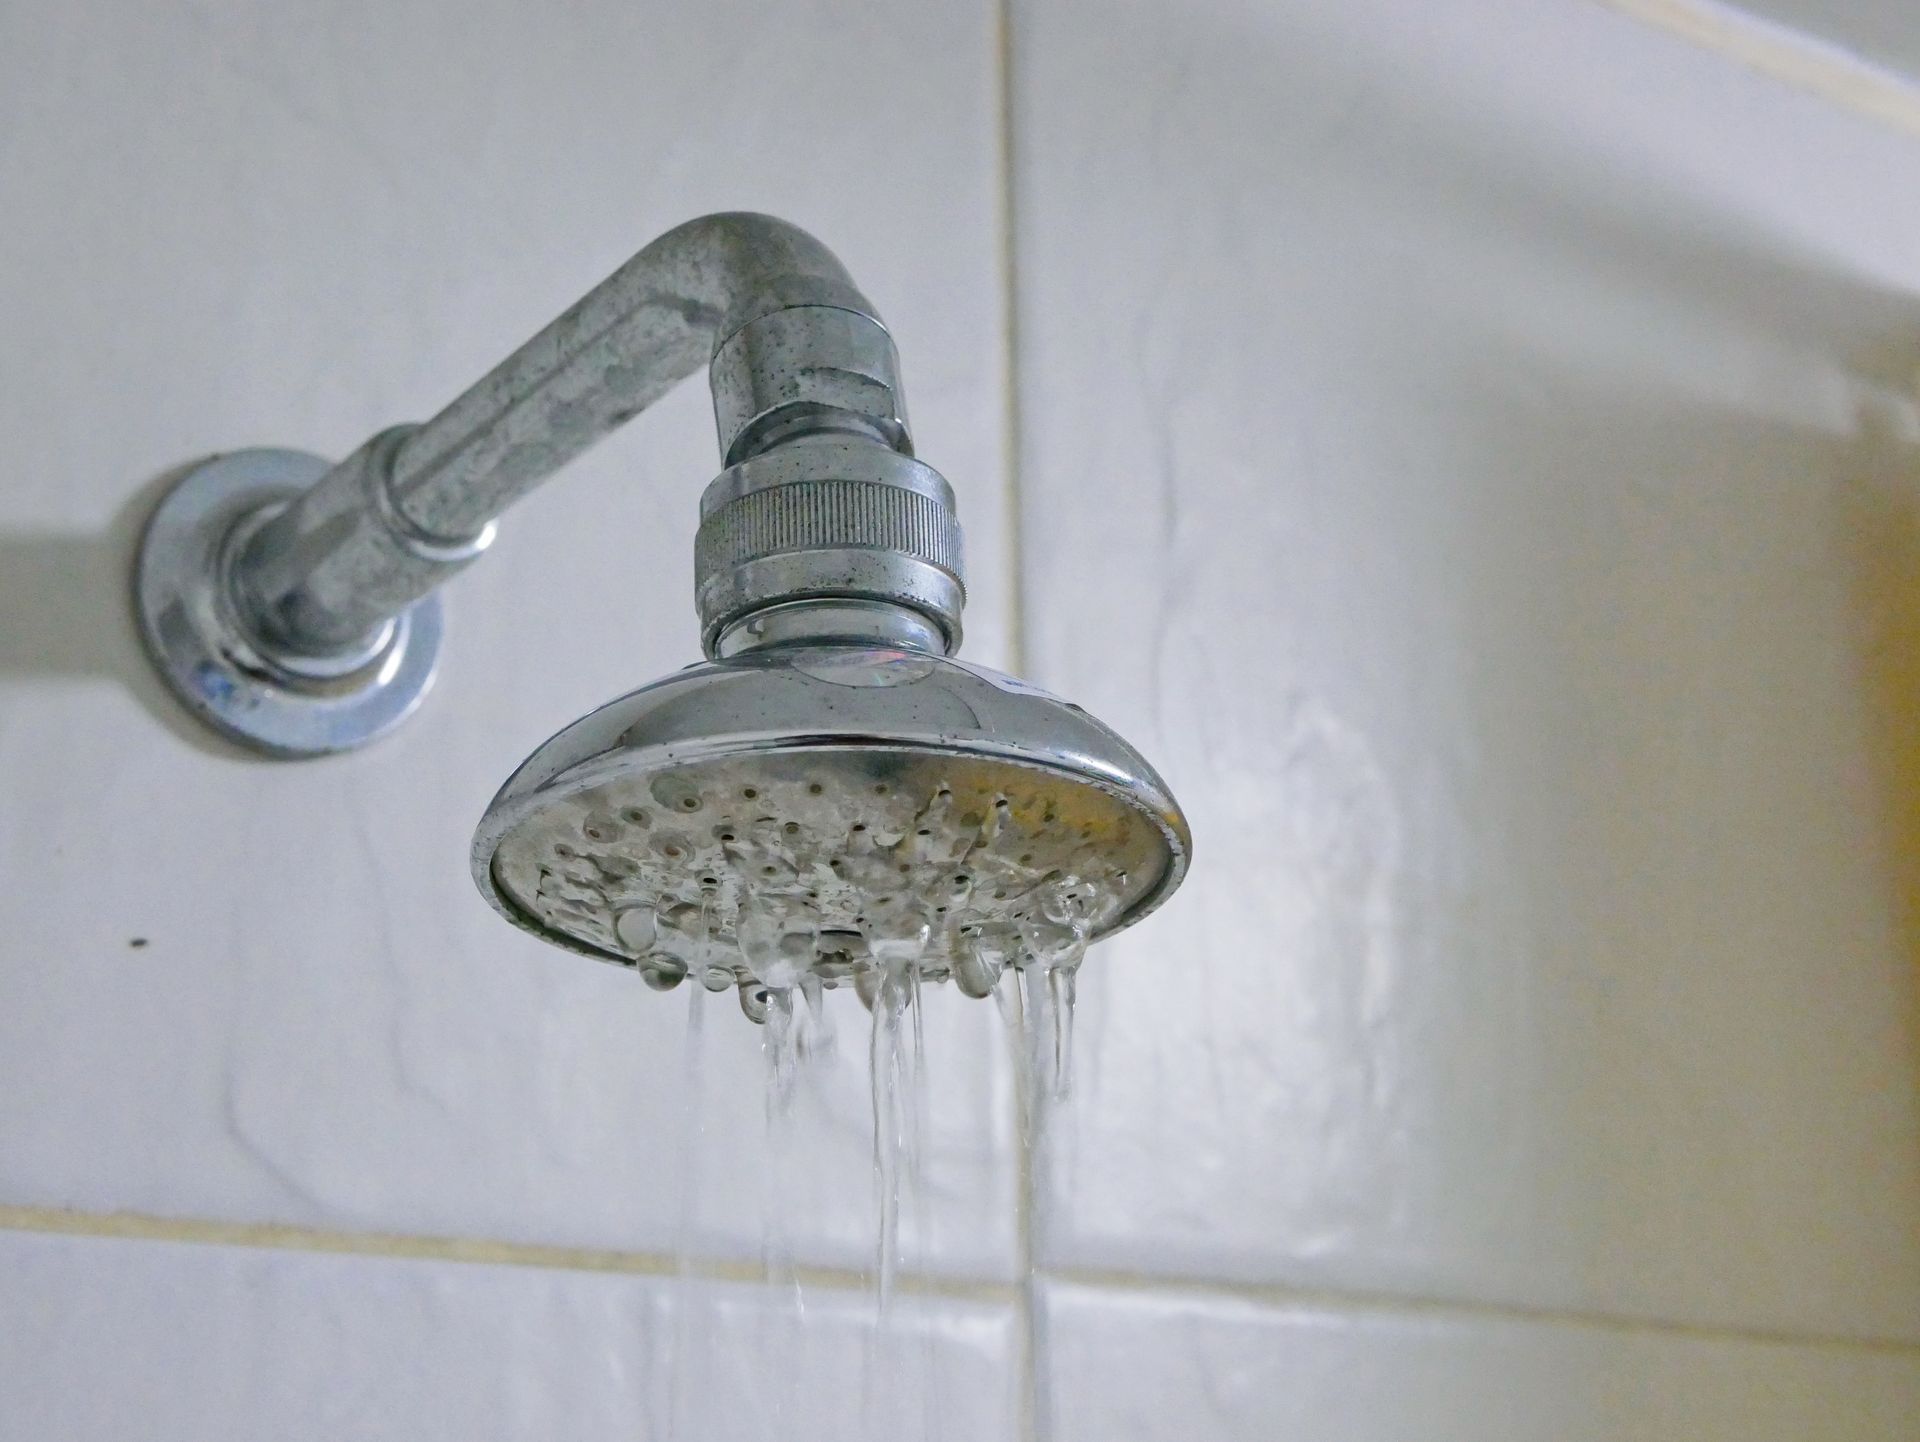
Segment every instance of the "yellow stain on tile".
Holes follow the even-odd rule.
[[[1865,742],[1877,812],[1878,841],[1908,981],[1907,1040],[1920,1056],[1920,454],[1889,436],[1875,438],[1865,470],[1845,491],[1841,516],[1847,544],[1854,641],[1866,727]]]
[[[0,1205],[0,1231],[13,1231],[472,1264],[517,1266],[671,1278],[683,1275],[710,1281],[764,1284],[771,1280],[759,1263],[723,1258],[691,1257],[683,1267],[679,1258],[660,1253],[571,1247],[435,1235],[338,1231],[284,1224],[160,1216],[134,1212],[95,1213],[54,1208]],[[905,1273],[897,1281],[900,1294],[1010,1303],[1017,1290],[1011,1285]],[[794,1269],[793,1280],[802,1286],[863,1292],[874,1286],[870,1275],[853,1269],[801,1266]]]
[[[1920,135],[1920,89],[1896,76],[1822,42],[1720,6],[1684,0],[1596,0],[1600,5],[1723,55],[1749,69],[1862,116],[1910,134]]]

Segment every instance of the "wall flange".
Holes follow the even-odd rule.
[[[192,466],[163,498],[147,522],[135,570],[135,606],[143,641],[157,669],[190,710],[210,727],[246,747],[281,758],[309,757],[354,749],[388,732],[410,714],[432,685],[442,638],[442,612],[437,592],[417,600],[375,631],[363,647],[322,657],[296,657],[254,636],[233,590],[234,562],[254,533],[333,469],[332,462],[300,451],[262,448],[222,454]]]

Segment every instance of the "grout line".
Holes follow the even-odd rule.
[[[1017,265],[1013,60],[1014,0],[997,0],[995,62],[999,186],[998,191],[999,266],[1001,289],[1002,385],[1003,426],[1002,455],[1006,587],[1008,611],[1006,631],[1008,671],[1024,676],[1026,668],[1026,619],[1021,464],[1023,431],[1018,359],[1019,337]]]
[[[1288,1309],[1504,1322],[1567,1327],[1688,1340],[1843,1350],[1870,1354],[1920,1357],[1920,1342],[1789,1331],[1749,1326],[1708,1324],[1526,1304],[1315,1288],[1276,1283],[1250,1283],[1071,1266],[1046,1269],[1047,1280],[1099,1291],[1230,1300]]]
[[[770,1285],[774,1280],[760,1263],[695,1256],[683,1259],[662,1253],[573,1247],[424,1234],[337,1231],[279,1223],[235,1222],[171,1217],[135,1212],[89,1213],[46,1207],[0,1205],[0,1231],[153,1241],[467,1264],[514,1266],[665,1278],[689,1275],[705,1280]],[[1014,1285],[922,1274],[902,1274],[897,1283],[901,1295],[1011,1304],[1019,1298]],[[801,1286],[871,1293],[875,1279],[863,1270],[803,1264],[790,1270]]]
[[[1920,87],[1836,46],[1708,0],[1594,0],[1599,5],[1728,58],[1753,71],[1863,117],[1911,135],[1920,135]]]
[[[1069,1266],[1036,1271],[1022,1284],[904,1273],[897,1281],[902,1295],[993,1304],[1016,1304],[1027,1324],[1040,1280],[1107,1292],[1223,1299],[1289,1309],[1488,1320],[1585,1328],[1620,1333],[1920,1357],[1920,1342],[1696,1323],[1512,1303],[1361,1292]],[[478,1265],[516,1266],[672,1279],[680,1274],[722,1283],[769,1284],[769,1276],[759,1263],[697,1256],[685,1260],[659,1253],[509,1242],[426,1234],[336,1231],[278,1223],[220,1221],[129,1212],[91,1213],[48,1207],[0,1205],[0,1231],[137,1240]],[[861,1269],[806,1265],[794,1269],[801,1285],[832,1290],[871,1292],[874,1278]]]
[[[1002,461],[1008,609],[1006,633],[1008,670],[1024,676],[1027,668],[1024,522],[1021,487],[1023,430],[1020,385],[1014,38],[1016,0],[997,0],[994,11],[1001,311],[1003,429]],[[1035,1179],[1029,1127],[1023,1124],[1020,1070],[1016,1064],[1009,1099],[1012,1106],[1015,1170],[1013,1202],[1017,1274],[1015,1336],[1018,1389],[1017,1435],[1025,1442],[1041,1442],[1044,1428],[1040,1401],[1039,1306],[1033,1225]]]
[[[1021,1435],[1028,1442],[1041,1442],[1039,1285],[1043,1279],[1105,1291],[1210,1296],[1278,1307],[1475,1319],[1566,1326],[1694,1340],[1850,1350],[1863,1353],[1920,1356],[1920,1343],[1788,1332],[1751,1327],[1719,1326],[1517,1304],[1363,1293],[1079,1268],[1037,1268],[1033,1232],[1035,1178],[1030,1138],[1016,1125],[1016,1239],[1020,1273],[1018,1327],[1023,1385]],[[1594,0],[1597,4],[1732,60],[1748,69],[1855,114],[1905,133],[1920,135],[1920,89],[1848,53],[1703,0]],[[1018,363],[1019,352],[1013,7],[1017,0],[999,0],[996,5],[1004,396],[1005,418],[1003,461],[1009,577],[1009,662],[1016,674],[1026,671],[1026,619],[1021,469],[1022,413]]]

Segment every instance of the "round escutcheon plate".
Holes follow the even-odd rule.
[[[317,756],[356,748],[388,732],[413,711],[432,684],[441,643],[443,618],[437,597],[425,598],[394,619],[360,662],[335,674],[310,674],[281,663],[250,637],[231,598],[230,568],[239,540],[328,472],[331,462],[291,450],[251,449],[216,456],[189,469],[159,503],[146,524],[136,568],[134,600],[143,641],[172,690],[201,721],[250,749],[279,757]]]

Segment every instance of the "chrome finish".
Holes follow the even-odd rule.
[[[1113,906],[1090,926],[1088,941],[1130,925],[1161,904],[1183,879],[1192,845],[1186,822],[1164,784],[1138,752],[1081,709],[998,673],[923,652],[882,648],[785,646],[689,668],[613,702],[561,731],[524,762],[491,803],[474,837],[472,875],[489,902],[516,925],[558,946],[643,969],[657,985],[697,968],[704,982],[717,967],[738,983],[755,977],[754,945],[740,931],[773,904],[804,918],[799,960],[832,985],[855,974],[868,950],[927,925],[932,934],[916,962],[924,979],[942,979],[968,958],[966,937],[1030,923],[1036,885],[1070,875],[1113,887]]]
[[[322,658],[359,649],[396,614],[478,557],[494,538],[491,522],[459,542],[420,533],[392,502],[388,481],[393,455],[413,428],[399,427],[376,435],[258,530],[240,552],[235,569],[236,603],[266,646],[286,658]]]
[[[771,447],[785,435],[844,427],[910,456],[912,449],[894,342],[872,315],[836,307],[804,306],[769,312],[739,328],[716,349],[711,365],[711,384],[723,458],[730,466]]]
[[[706,651],[715,656],[718,636],[741,618],[766,607],[813,597],[859,598],[917,611],[940,627],[943,653],[958,649],[964,598],[962,539],[950,486],[928,466],[863,439],[807,437],[733,465],[708,487],[701,500],[702,519],[696,543],[696,589]]]
[[[348,750],[390,730],[414,710],[433,682],[443,624],[437,596],[428,595],[328,657],[309,657],[283,651],[258,634],[237,601],[233,581],[239,557],[271,520],[330,470],[326,460],[295,451],[258,449],[217,456],[190,470],[167,494],[147,523],[136,565],[135,594],[141,634],[155,665],[195,715],[228,738],[271,756],[298,757]]]
[[[592,443],[629,420],[711,359],[717,343],[764,314],[798,306],[823,306],[878,317],[828,249],[796,227],[764,215],[730,212],[689,221],[658,238],[405,441],[394,457],[391,484],[397,507],[424,533],[457,539],[471,535]]]
[[[799,229],[765,215],[721,214],[692,221],[661,236],[432,419],[380,433],[250,529],[244,545],[151,547],[141,625],[156,634],[161,622],[149,607],[189,593],[220,596],[200,609],[203,650],[214,657],[249,657],[261,676],[327,678],[325,695],[303,687],[275,692],[282,721],[263,737],[221,712],[221,729],[276,756],[342,749],[370,740],[393,724],[387,672],[369,659],[396,656],[401,620],[489,545],[497,513],[710,359],[721,448],[730,465],[752,465],[828,437],[835,474],[795,473],[794,479],[893,485],[891,466],[911,467],[917,493],[936,483],[943,549],[935,556],[884,551],[901,522],[892,495],[835,511],[819,488],[750,504],[762,518],[784,509],[807,514],[809,549],[729,556],[703,619],[708,645],[759,608],[824,597],[893,602],[932,616],[946,649],[958,644],[962,594],[951,493],[933,472],[913,461],[894,346],[876,313],[828,250]],[[190,707],[213,721],[202,685],[166,663],[161,671]],[[309,727],[285,719],[308,701],[322,709]],[[355,706],[341,698],[355,684],[370,692]],[[167,566],[204,568],[200,573],[159,574]],[[717,523],[729,535],[745,510]]]
[[[945,637],[936,624],[919,612],[881,602],[828,598],[789,602],[754,611],[721,631],[712,648],[713,659],[725,659],[772,646],[810,642],[821,642],[887,647],[939,653],[945,650]]]

